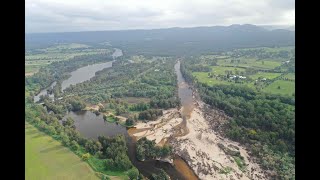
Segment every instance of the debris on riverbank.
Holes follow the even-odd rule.
[[[219,129],[218,127],[229,119],[222,111],[211,109],[201,101],[197,100],[194,104],[195,106],[191,112],[189,117],[186,121],[186,129],[188,129],[188,133],[181,136],[177,136],[177,126],[183,127],[181,125],[183,121],[181,114],[182,109],[179,110],[175,109],[165,110],[164,115],[156,120],[145,123],[139,123],[135,126],[136,130],[145,129],[131,135],[137,138],[145,137],[151,140],[155,140],[158,145],[162,145],[164,140],[168,143],[172,145],[174,149],[174,153],[178,155],[185,160],[200,179],[267,179],[259,165],[253,162],[249,156],[245,148],[240,145],[221,136],[215,130]]]

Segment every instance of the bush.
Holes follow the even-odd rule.
[[[92,156],[88,153],[82,155],[82,159],[85,161],[86,161]]]
[[[134,124],[134,120],[133,120],[129,118],[126,120],[126,125],[128,126],[132,126]]]
[[[110,178],[106,175],[102,175],[101,180],[110,180]]]
[[[164,170],[160,169],[160,172],[157,174],[152,174],[152,179],[155,180],[170,180],[170,177],[169,176]]]
[[[134,168],[130,169],[127,173],[129,177],[130,180],[134,180],[138,179],[139,173],[138,169],[137,168]]]
[[[111,159],[107,159],[105,160],[106,168],[106,169],[110,170],[114,169],[114,161]]]

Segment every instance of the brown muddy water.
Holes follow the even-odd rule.
[[[193,102],[193,95],[192,90],[188,84],[186,82],[181,72],[180,67],[180,61],[177,61],[177,62],[174,67],[177,75],[178,85],[178,97],[180,98],[181,104],[181,115],[183,120],[181,123],[174,127],[175,131],[175,137],[180,137],[188,134],[189,133],[189,129],[187,127],[187,119],[189,119],[192,111],[194,107]]]
[[[188,84],[186,82],[180,70],[180,61],[177,61],[177,62],[174,67],[177,75],[178,85],[178,95],[180,99],[182,108],[182,117],[184,120],[190,118],[190,115],[194,107],[193,100],[193,95],[192,90]]]
[[[161,169],[165,170],[172,180],[189,180],[198,179],[192,170],[185,161],[176,155],[173,158],[173,162],[174,166],[169,163],[156,160],[147,160],[142,162],[137,160],[136,155],[136,139],[128,134],[136,131],[134,128],[128,129],[127,128],[115,123],[110,123],[104,120],[102,115],[96,115],[89,111],[80,111],[78,112],[70,112],[64,117],[72,117],[75,121],[76,128],[83,137],[97,139],[98,135],[110,136],[114,136],[118,134],[123,134],[126,138],[129,158],[132,162],[145,177],[150,177],[152,173],[157,173]],[[187,120],[193,108],[193,104],[192,91],[184,79],[180,71],[180,62],[178,61],[175,65],[178,81],[178,94],[182,104],[182,115],[183,121],[179,127],[183,129],[186,134],[187,128],[186,126]],[[96,64],[80,68],[71,73],[71,77],[68,79],[62,82],[62,91],[72,84],[80,83],[90,79],[95,76],[95,72],[99,71],[105,68],[112,67],[112,62],[108,62],[104,63]],[[39,100],[40,95],[45,95],[48,89],[44,89],[34,98],[35,102]],[[123,51],[116,51],[115,57],[121,56]],[[55,82],[51,85],[51,86],[55,86]]]
[[[175,167],[170,164],[166,162],[162,162],[157,160],[147,160],[142,162],[136,159],[136,139],[132,138],[128,133],[129,129],[119,124],[114,123],[110,123],[104,120],[102,115],[97,115],[92,112],[88,111],[80,111],[76,112],[70,112],[63,118],[71,117],[75,120],[75,124],[76,128],[80,133],[84,137],[93,139],[97,139],[99,135],[108,136],[114,136],[120,134],[124,135],[126,139],[127,143],[128,150],[128,154],[131,161],[145,177],[150,177],[152,173],[157,173],[161,169],[165,170],[168,174],[172,180],[181,180],[186,179],[183,174],[183,172],[179,172]],[[174,162],[178,160],[179,162],[179,157],[174,158]]]

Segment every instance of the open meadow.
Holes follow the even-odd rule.
[[[67,148],[61,145],[61,143],[55,140],[51,137],[41,132],[31,125],[25,122],[25,153],[26,157],[25,162],[25,176],[27,180],[42,180],[46,179],[55,180],[61,179],[76,180],[93,180],[100,179],[95,174],[95,173],[87,163],[83,161],[75,154]]]

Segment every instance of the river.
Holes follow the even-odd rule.
[[[81,136],[88,138],[97,139],[98,135],[110,136],[114,136],[118,134],[124,135],[126,139],[128,148],[128,154],[130,159],[134,165],[145,177],[150,177],[152,173],[157,173],[160,168],[165,170],[168,174],[172,180],[178,180],[186,179],[184,173],[192,174],[193,172],[182,159],[178,156],[174,156],[174,166],[166,162],[162,162],[157,160],[148,160],[141,162],[136,159],[136,140],[129,136],[127,128],[115,123],[110,123],[104,120],[102,115],[97,115],[89,111],[79,111],[77,112],[68,112],[64,119],[67,117],[72,117],[75,121],[76,129],[80,132]],[[95,72],[102,70],[102,69],[112,67],[112,62],[107,62],[105,63],[95,64],[83,67],[71,72],[71,77],[66,80],[62,81],[62,91],[68,87],[85,81],[90,79],[95,76]],[[175,65],[175,69],[177,74],[178,84],[178,94],[181,99],[182,107],[182,114],[184,121],[184,126],[186,126],[186,119],[192,108],[192,91],[186,83],[180,71],[180,60]],[[39,100],[40,95],[47,95],[47,88],[43,90],[34,98],[35,102]],[[114,58],[122,56],[122,51],[117,48],[113,55]],[[55,84],[55,82],[50,85],[52,88]],[[51,96],[53,99],[53,93]]]
[[[67,79],[63,81],[61,85],[62,87],[62,91],[63,91],[68,87],[71,85],[73,85],[89,80],[93,77],[94,77],[96,72],[99,71],[103,70],[103,69],[112,67],[112,61],[108,62],[89,65],[84,67],[82,67],[70,73],[71,76]],[[53,82],[50,86],[40,91],[40,93],[35,96],[34,97],[34,102],[38,102],[40,100],[40,96],[43,95],[43,96],[48,94],[47,91],[51,86],[52,89],[54,85],[55,87],[56,82]],[[113,59],[115,59],[118,57],[122,56],[123,54],[121,49],[115,48],[115,50],[112,55]],[[49,97],[52,98],[55,96],[53,94],[49,94]]]

